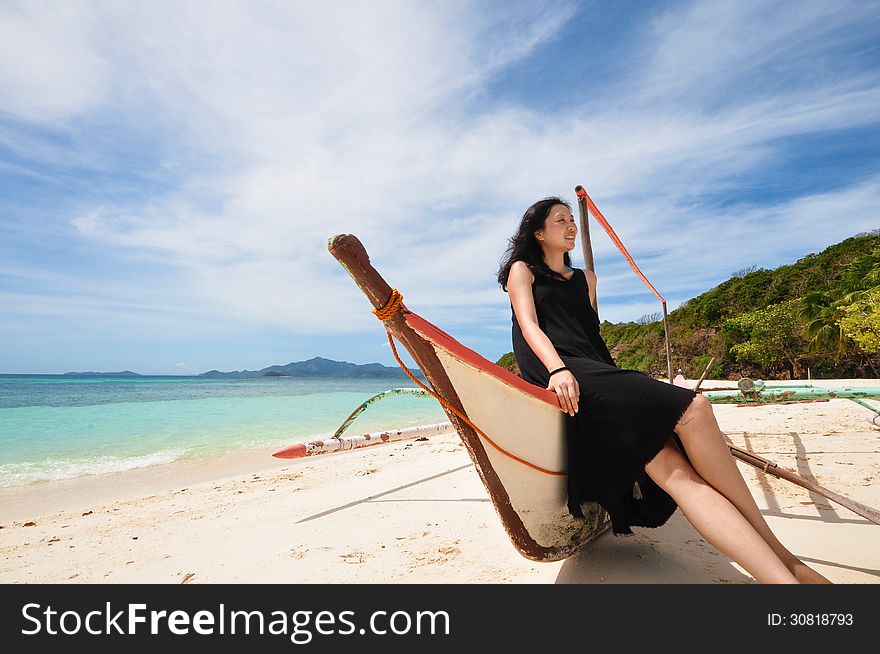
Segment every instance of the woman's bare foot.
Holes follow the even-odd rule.
[[[798,560],[787,566],[792,573],[801,584],[830,584],[834,583],[802,562]]]

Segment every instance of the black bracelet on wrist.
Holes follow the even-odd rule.
[[[569,370],[565,365],[561,367],[554,370],[549,373],[548,378],[553,376],[555,374],[562,371]]]

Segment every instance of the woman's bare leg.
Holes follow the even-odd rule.
[[[805,564],[780,543],[770,529],[753,498],[738,468],[715,418],[709,400],[701,395],[697,395],[674,429],[677,433],[694,468],[699,475],[732,503],[754,528],[801,583],[831,583],[828,579]]]
[[[646,473],[675,500],[686,517],[700,534],[710,543],[744,568],[760,583],[799,583],[795,576],[733,504],[699,475],[673,444],[671,438],[664,447],[645,468]]]

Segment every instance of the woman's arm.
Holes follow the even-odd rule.
[[[598,317],[596,286],[597,284],[597,279],[596,274],[592,271],[584,268],[584,273],[588,282],[590,302]]]
[[[524,338],[529,346],[549,372],[565,365],[549,338],[540,328],[538,324],[532,289],[534,275],[524,262],[516,261],[511,267],[507,284],[510,300]],[[577,381],[567,369],[552,376],[547,389],[555,391],[559,399],[561,409],[573,415],[577,412],[579,392]]]

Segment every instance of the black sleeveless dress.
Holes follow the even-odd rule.
[[[600,334],[598,317],[590,302],[588,284],[583,270],[576,269],[569,280],[552,280],[537,275],[532,287],[538,323],[578,382],[580,391],[578,412],[573,416],[565,414],[569,464],[568,488],[570,513],[578,518],[582,515],[580,505],[586,501],[597,501],[609,512],[614,535],[632,534],[631,526],[656,527],[665,523],[678,507],[673,499],[644,473],[644,468],[671,437],[680,451],[687,456],[673,429],[695,396],[693,391],[656,380],[638,371],[617,368]],[[523,379],[544,389],[549,383],[548,371],[525,341],[514,312],[512,320],[513,348]]]

